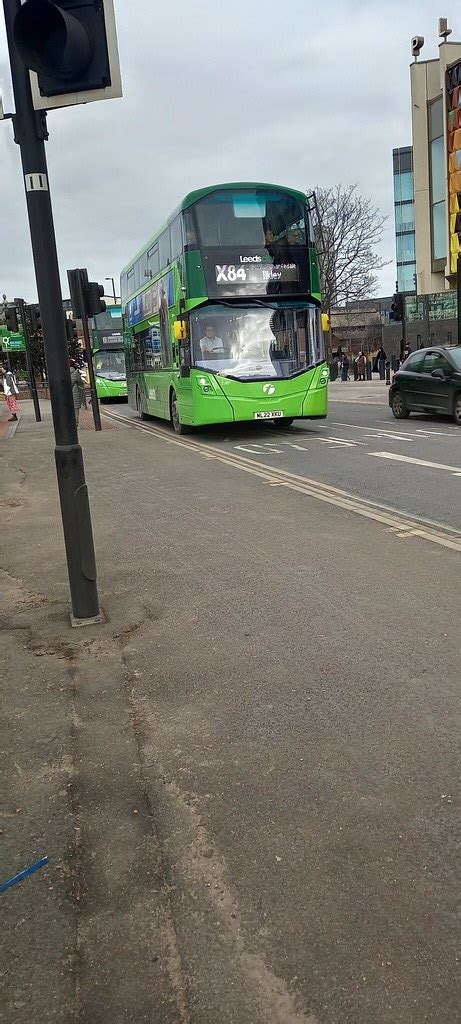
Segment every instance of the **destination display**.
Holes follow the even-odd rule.
[[[101,348],[112,348],[123,347],[123,335],[119,332],[114,332],[110,333],[99,334],[99,343]]]
[[[249,252],[224,249],[202,250],[207,289],[209,297],[252,296],[283,294],[309,294],[309,268],[307,247],[301,246],[291,247],[285,246],[283,251],[278,252],[267,249]]]
[[[249,258],[252,262],[245,262],[245,256],[240,264],[215,264],[216,283],[225,285],[236,283],[267,284],[272,282],[291,281],[299,282],[299,268],[294,262],[274,264],[263,263],[260,257]]]

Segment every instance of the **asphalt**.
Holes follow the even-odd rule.
[[[190,436],[194,441],[267,465],[274,471],[280,470],[334,486],[367,501],[371,501],[430,522],[461,530],[461,429],[448,418],[413,414],[408,420],[396,421],[388,405],[387,387],[376,380],[371,383],[336,382],[330,386],[329,415],[325,421],[296,421],[289,430],[278,430],[271,424],[241,424],[197,430]],[[108,409],[115,417],[136,421],[136,415],[126,404]],[[148,421],[151,429],[170,429],[163,421]]]
[[[235,449],[242,435],[179,440],[158,425],[105,420],[113,429],[81,434],[95,530],[101,597],[109,622],[85,631],[71,631],[49,426],[37,427],[26,414],[12,439],[2,443],[5,531],[8,541],[2,596],[4,606],[6,722],[1,748],[7,769],[5,858],[14,871],[41,852],[51,854],[47,872],[10,891],[5,913],[3,969],[6,1021],[188,1021],[197,1024],[309,1021],[314,1024],[415,1024],[461,1020],[456,988],[457,784],[459,777],[459,551],[447,545],[450,497],[430,500],[423,510],[441,528],[414,533],[404,525],[408,499],[395,484],[395,523],[388,525],[378,508],[359,509],[358,465],[379,476],[388,463],[355,450],[312,441],[308,454],[279,455],[275,476],[271,459]],[[358,499],[353,509],[343,498],[297,484],[302,458],[309,459],[309,479],[331,480],[343,491],[343,477],[326,475],[354,460],[346,490]],[[332,418],[358,426],[370,410],[349,401],[333,405]],[[459,479],[440,469],[436,477],[439,493],[459,484]],[[400,482],[405,464],[388,462]],[[418,440],[397,451],[421,452]]]

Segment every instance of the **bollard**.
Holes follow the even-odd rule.
[[[366,362],[366,380],[371,382],[372,378],[372,364],[368,359]]]
[[[387,360],[385,366],[385,381],[386,385],[390,385],[390,362],[391,361]]]

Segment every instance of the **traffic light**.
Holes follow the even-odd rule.
[[[31,330],[32,334],[42,333],[42,326],[40,308],[38,304],[28,305]]]
[[[18,333],[19,329],[18,315],[17,308],[13,306],[4,306],[4,312],[5,324],[8,330],[13,333]]]
[[[393,298],[389,314],[389,319],[394,321],[398,321],[400,322],[404,320],[404,298],[403,294],[397,292],[393,296]]]
[[[75,320],[66,317],[65,323],[66,327],[66,335],[68,344],[78,345],[78,337],[77,328]]]
[[[68,278],[72,308],[74,315],[82,319],[94,316],[106,310],[106,305],[102,298],[104,291],[104,286],[97,283],[88,281],[87,269],[68,270]]]
[[[122,95],[114,13],[113,0],[25,0],[14,19],[14,41],[24,63],[31,72],[31,82],[35,109],[45,109]]]
[[[104,294],[104,286],[94,282],[88,282],[86,305],[88,313],[88,316],[93,316],[106,311],[106,303],[101,299]]]

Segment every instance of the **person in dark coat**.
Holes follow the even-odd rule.
[[[73,359],[69,359],[71,383],[72,387],[73,401],[77,426],[79,423],[79,413],[81,407],[87,408],[84,386],[84,384],[81,372],[75,360]]]
[[[345,382],[349,380],[349,361],[348,356],[344,354],[341,361],[341,381]]]
[[[385,380],[385,366],[387,358],[386,354],[382,346],[381,346],[376,355],[375,360],[375,365],[376,369],[379,373],[380,380]]]

